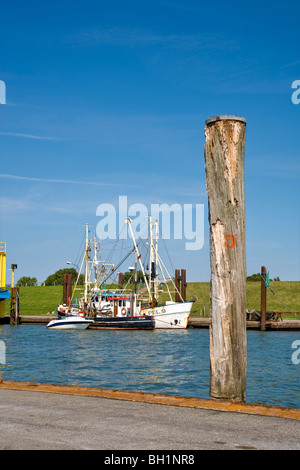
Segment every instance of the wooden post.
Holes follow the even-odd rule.
[[[210,118],[206,121],[205,130],[206,141],[205,146],[205,170],[209,209],[210,237],[211,291],[210,364],[210,394],[211,398],[226,399],[233,401],[245,401],[246,383],[246,283],[245,230],[244,169],[244,156],[246,125],[246,119],[235,116],[225,115]]]
[[[122,290],[123,288],[123,274],[124,273],[120,272],[118,274],[118,286],[119,290]]]
[[[11,289],[11,303],[10,324],[12,325],[21,323],[20,322],[20,288],[18,287],[14,287],[12,288]]]
[[[179,296],[180,288],[180,282],[181,280],[180,271],[181,270],[177,269],[175,271],[175,302],[180,302],[180,294]]]
[[[67,278],[68,294],[68,305],[70,308],[72,297],[72,274],[69,274]]]
[[[261,313],[260,330],[265,332],[266,328],[266,301],[267,295],[266,290],[266,286],[265,281],[266,283],[266,277],[267,269],[264,265],[261,268],[261,277],[262,275],[261,282]]]
[[[186,271],[185,269],[181,269],[181,296],[184,302],[186,301],[186,288],[187,284],[186,281]]]
[[[10,324],[13,325],[15,324],[15,293],[15,289],[13,286],[11,289],[11,303],[10,320]]]
[[[67,305],[68,301],[67,303],[67,295],[68,279],[68,275],[66,274],[64,274],[63,279],[63,304]]]

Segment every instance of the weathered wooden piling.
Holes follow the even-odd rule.
[[[178,270],[180,269],[176,269],[175,272],[175,302],[187,301],[186,300],[186,289],[187,285],[186,280],[186,270],[184,269]]]
[[[118,275],[118,287],[121,291],[123,289],[124,277],[123,273],[121,272],[119,272]]]
[[[185,302],[186,300],[186,289],[187,285],[186,278],[186,271],[185,269],[181,269],[181,296],[183,301]]]
[[[64,274],[63,279],[63,304],[68,305],[70,306],[72,298],[72,274]]]
[[[260,330],[265,332],[266,328],[266,310],[267,312],[266,305],[266,300],[267,296],[266,289],[266,279],[267,269],[264,265],[261,268],[261,311]]]
[[[245,401],[246,382],[246,277],[245,234],[244,161],[244,156],[246,125],[246,120],[236,116],[225,115],[210,117],[205,124],[205,170],[209,209],[210,235],[211,291],[210,364],[210,394],[212,398],[225,399],[233,401]]]
[[[68,277],[68,306],[72,305],[71,304],[72,298],[72,274],[69,274]]]
[[[68,276],[69,275],[65,274],[63,276],[63,304],[66,305],[67,305],[67,299],[68,283]]]
[[[179,296],[180,290],[180,271],[181,270],[177,269],[175,271],[175,302],[180,302],[180,294]]]
[[[11,325],[15,325],[20,323],[20,288],[18,287],[12,287],[11,290],[11,302],[10,319],[10,323]]]

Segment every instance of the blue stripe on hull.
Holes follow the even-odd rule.
[[[154,329],[155,325],[153,316],[142,316],[140,317],[114,317],[94,318],[94,322],[90,328],[93,329]]]
[[[86,321],[79,322],[79,321],[74,322],[59,320],[60,321],[56,322],[52,325],[48,326],[48,328],[54,328],[61,327],[66,325],[67,326],[74,326],[83,325],[88,326]],[[91,324],[92,324],[92,322],[88,323]]]

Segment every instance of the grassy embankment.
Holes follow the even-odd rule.
[[[288,308],[294,312],[300,312],[300,283],[299,281],[275,281],[271,283],[271,288],[279,298]],[[197,299],[194,305],[191,316],[195,317],[204,316],[209,316],[210,304],[210,283],[188,283],[187,288],[187,299],[191,299],[194,295]],[[260,310],[261,292],[260,282],[247,282],[246,286],[247,304],[247,309]],[[267,291],[267,311],[285,311],[284,307],[276,297],[272,293],[268,288]],[[295,316],[287,311],[287,313],[283,314],[283,318],[295,319]],[[300,319],[300,313],[296,317]]]
[[[62,299],[62,286],[42,286],[40,287],[24,287],[20,288],[21,309],[20,315],[46,315],[49,311],[54,311]],[[210,282],[202,282],[200,283],[188,283],[187,288],[187,300],[191,300],[194,295],[197,299],[193,306],[191,315],[192,317],[209,316],[210,306]],[[293,311],[300,312],[300,281],[281,281],[279,282],[271,282],[271,288],[282,301]],[[260,282],[247,282],[247,309],[253,309],[260,310]],[[267,310],[285,311],[284,307],[268,288],[267,291]],[[287,312],[283,317],[292,319],[296,318],[292,314]],[[10,307],[10,301],[6,301],[5,312],[8,312]],[[161,302],[167,298],[165,294],[162,294],[160,300]],[[80,297],[83,289],[79,289],[76,295]],[[300,313],[296,316],[300,319]]]

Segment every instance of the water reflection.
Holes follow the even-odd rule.
[[[184,330],[122,331],[85,330],[81,331],[52,331],[41,325],[22,325],[16,326],[0,325],[0,340],[5,341],[6,349],[6,365],[0,365],[3,379],[87,386],[183,395],[205,398],[209,398],[209,331],[193,329]],[[300,397],[298,389],[300,365],[293,364],[291,360],[293,340],[299,339],[299,332],[270,332],[248,331],[247,396],[247,402],[275,404],[300,408]]]

